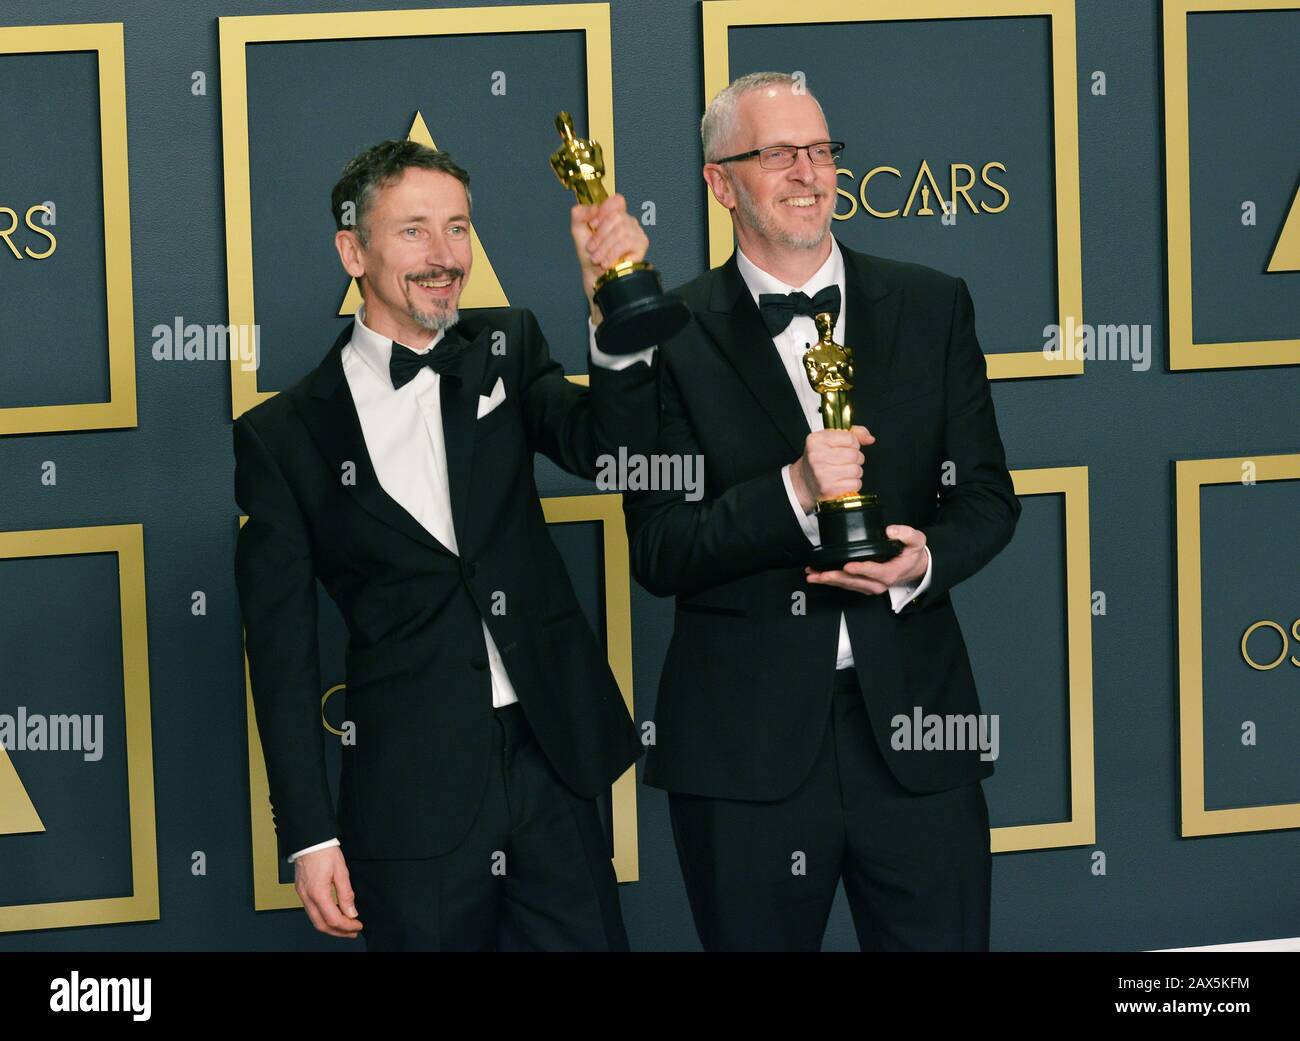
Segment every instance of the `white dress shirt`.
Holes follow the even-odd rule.
[[[424,365],[411,381],[395,390],[391,381],[389,365],[394,342],[364,325],[364,304],[357,310],[352,338],[341,354],[341,361],[359,417],[366,449],[382,489],[453,553],[459,552],[453,523],[441,409],[440,374]],[[518,700],[486,621],[481,620],[488,658],[493,708],[501,708]],[[629,355],[611,356],[597,349],[595,342],[595,329],[589,318],[589,348],[593,364],[619,370],[641,362],[652,363],[655,346]],[[288,858],[291,863],[304,854],[340,844],[335,838],[296,852]],[[417,355],[434,350],[444,337],[440,331]]]
[[[740,273],[757,306],[760,294],[802,292],[811,297],[832,283],[840,287],[841,305],[834,329],[835,342],[845,343],[847,299],[843,258],[837,242],[832,238],[831,252],[822,267],[802,286],[786,285],[756,265],[737,247],[737,262]],[[809,382],[803,362],[803,355],[808,346],[818,339],[814,319],[796,314],[787,328],[772,339],[812,431],[825,429],[820,409],[821,399]],[[930,587],[932,563],[927,545],[925,549],[927,563],[926,572],[919,584],[900,584],[887,588],[895,614]],[[782,468],[782,476],[791,505],[806,535],[814,546],[820,546],[820,536],[815,513],[805,513],[793,489],[788,465]],[[841,669],[852,667],[854,662],[846,621],[841,612],[836,668]]]

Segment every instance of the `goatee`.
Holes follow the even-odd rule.
[[[422,311],[413,307],[410,311],[410,317],[425,330],[435,333],[442,333],[454,326],[458,321],[458,309],[453,307],[435,312]]]

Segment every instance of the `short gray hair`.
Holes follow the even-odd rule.
[[[755,90],[778,84],[791,85],[792,91],[797,83],[800,93],[805,93],[817,103],[820,111],[820,104],[807,86],[802,76],[790,73],[768,71],[751,73],[737,78],[724,88],[711,100],[702,118],[700,128],[705,162],[715,162],[722,154],[725,143],[732,140],[735,128],[737,106],[741,97]]]

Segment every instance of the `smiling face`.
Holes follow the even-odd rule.
[[[335,242],[344,267],[359,283],[365,302],[365,324],[379,334],[415,348],[425,347],[434,334],[456,324],[459,298],[469,277],[472,263],[468,197],[464,185],[449,173],[418,167],[407,167],[399,180],[376,189],[363,218],[369,239],[365,246],[351,229],[337,232]]]
[[[835,203],[836,165],[814,166],[805,151],[800,151],[793,166],[784,170],[763,170],[757,157],[722,164],[706,163],[703,173],[718,200],[731,211],[740,248],[752,259],[810,252],[824,258],[831,248],[828,233]],[[787,84],[773,84],[747,92],[736,102],[735,123],[724,154],[735,154],[777,144],[804,145],[829,140],[829,132],[818,103],[806,93],[794,93]]]

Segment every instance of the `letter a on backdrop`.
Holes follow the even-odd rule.
[[[1300,271],[1300,188],[1294,198],[1269,264],[1267,268],[1267,272]]]
[[[9,834],[40,833],[46,830],[5,749],[0,746],[0,835]]]

